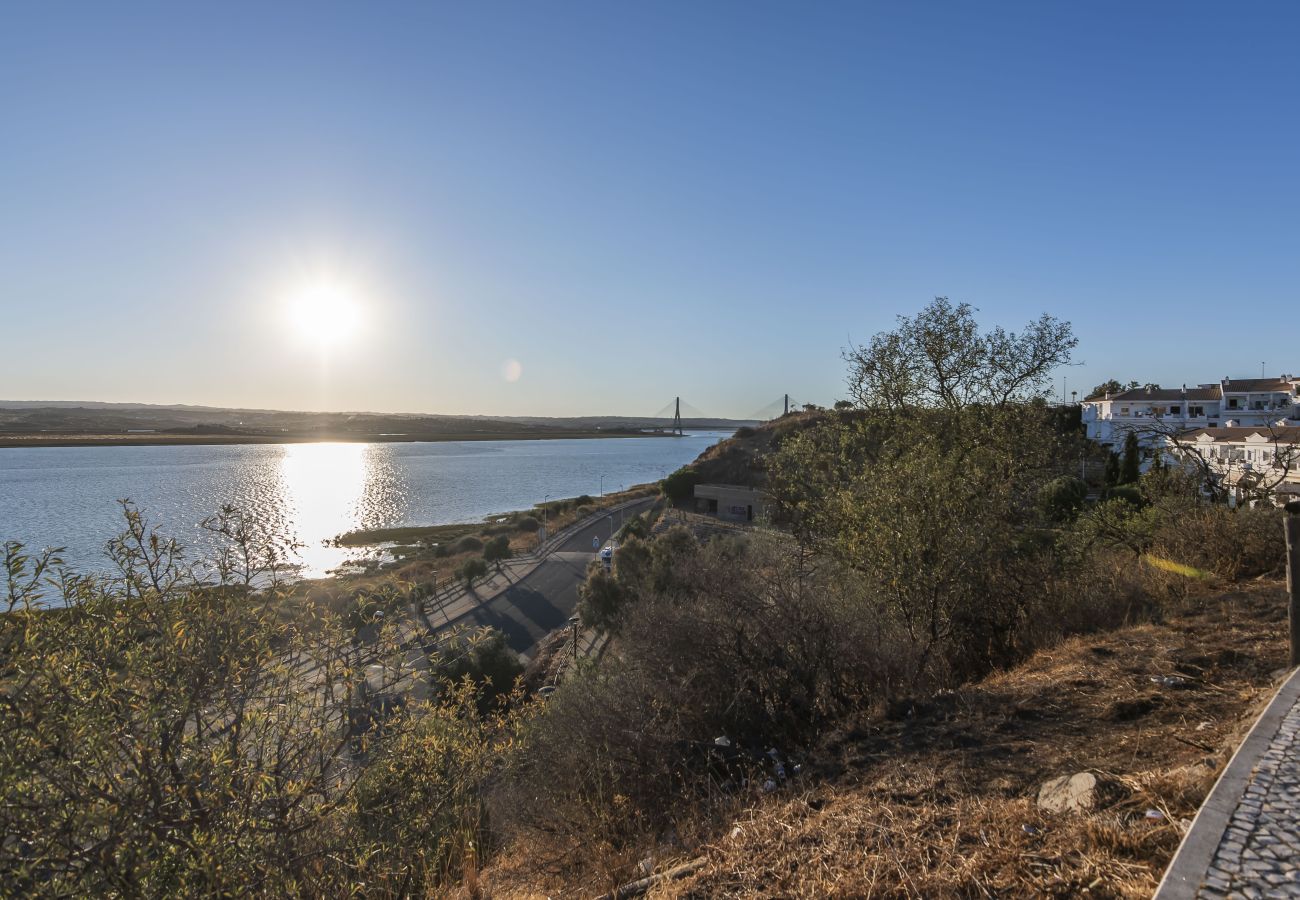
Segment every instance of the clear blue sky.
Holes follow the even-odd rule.
[[[0,29],[0,398],[183,402],[238,406],[516,414],[653,413],[677,393],[710,415],[746,416],[784,392],[824,403],[844,395],[841,351],[941,294],[977,305],[982,321],[1014,327],[1044,311],[1073,322],[1081,342],[1068,387],[1083,390],[1108,377],[1175,384],[1300,369],[1296,283],[1300,270],[1300,7],[1293,3],[1032,3],[219,3],[8,3]],[[304,284],[323,280],[347,292],[359,326],[325,350],[284,312]]]

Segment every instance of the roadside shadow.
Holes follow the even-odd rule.
[[[503,633],[510,648],[521,653],[529,649],[547,633],[568,624],[568,615],[554,604],[540,591],[516,584],[498,596],[497,601],[476,609],[466,616],[465,621],[476,625],[495,628]]]

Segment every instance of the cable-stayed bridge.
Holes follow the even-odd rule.
[[[680,433],[685,428],[708,427],[712,424],[733,423],[738,420],[712,416],[680,397],[675,397],[650,417],[654,426]],[[802,403],[786,393],[738,421],[753,422],[764,422],[772,420],[801,407]]]

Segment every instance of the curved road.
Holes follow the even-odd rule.
[[[455,625],[475,625],[493,627],[503,632],[511,649],[525,656],[531,656],[538,642],[553,630],[567,626],[578,600],[578,588],[585,578],[587,565],[594,558],[593,537],[602,546],[620,526],[620,513],[616,512],[593,523],[581,529],[567,539],[526,576],[488,601],[453,621]],[[653,496],[623,509],[621,514],[624,520],[649,508],[655,502]]]

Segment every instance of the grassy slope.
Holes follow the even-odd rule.
[[[742,429],[734,436],[705,450],[692,465],[699,472],[701,483],[733,484],[762,487],[766,478],[762,458],[776,449],[784,438],[819,421],[828,414],[821,412],[799,412],[771,421],[751,429]]]
[[[1278,679],[1285,657],[1285,591],[1277,581],[1201,593],[1166,621],[1078,638],[1036,654],[1023,664],[889,720],[863,718],[826,735],[797,784],[770,796],[742,799],[732,824],[697,846],[661,846],[655,854],[662,868],[702,854],[707,864],[697,876],[656,890],[655,897],[1062,896],[1149,897],[1197,808]],[[507,853],[488,879],[498,897],[600,893],[651,850],[641,847],[617,868],[575,855],[539,862],[542,856]],[[1085,814],[1051,815],[1038,810],[1034,799],[1043,780],[1086,770],[1110,773],[1120,787],[1104,808]],[[1150,678],[1177,674],[1187,681],[1179,688],[1159,687]]]

